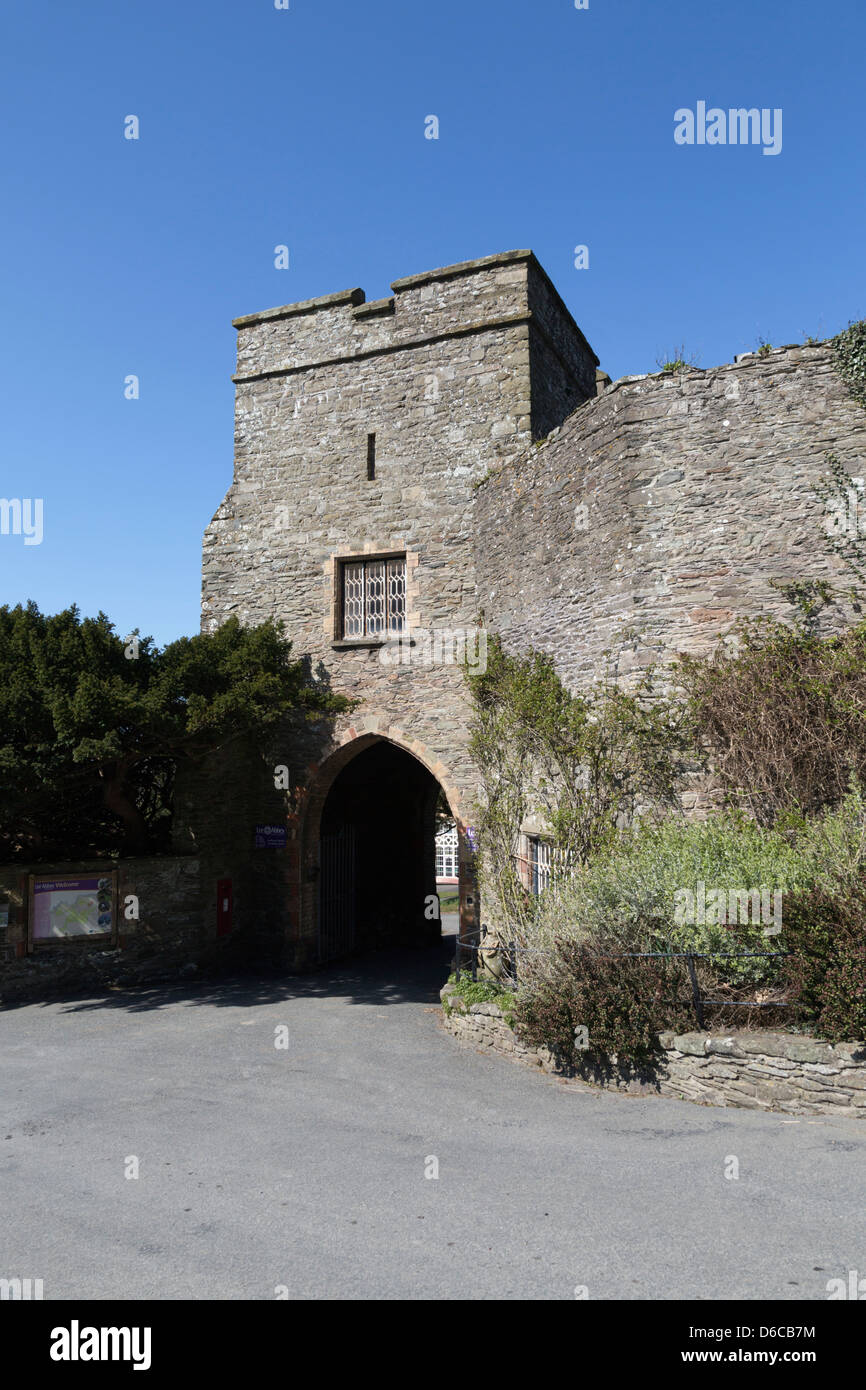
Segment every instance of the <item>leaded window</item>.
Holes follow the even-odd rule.
[[[342,566],[342,635],[343,639],[387,638],[404,632],[406,613],[406,556],[388,558],[345,561]]]

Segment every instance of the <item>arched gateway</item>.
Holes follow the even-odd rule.
[[[389,729],[387,733],[350,734],[345,743],[327,758],[312,777],[300,825],[301,856],[300,937],[311,944],[314,938],[317,958],[323,961],[360,949],[390,944],[418,945],[438,942],[441,928],[437,910],[435,872],[436,810],[444,801],[460,830],[460,897],[463,929],[469,930],[475,921],[476,893],[464,828],[460,820],[460,794],[434,755],[421,744]]]

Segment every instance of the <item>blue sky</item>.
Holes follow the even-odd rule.
[[[291,0],[287,11],[268,0],[89,0],[84,4],[7,0],[0,29],[2,172],[2,497],[44,498],[44,539],[39,546],[0,534],[0,604],[35,599],[48,612],[76,603],[88,614],[104,609],[123,633],[137,627],[163,642],[197,629],[201,534],[231,480],[235,316],[357,285],[378,299],[397,277],[502,250],[532,246],[611,375],[651,370],[681,344],[708,367],[757,345],[828,336],[865,314],[866,8],[861,0],[726,0],[592,0],[583,12],[570,0]],[[708,105],[783,109],[783,149],[775,158],[754,147],[679,147],[674,142],[674,111]],[[140,140],[123,139],[124,117],[140,119]],[[277,244],[290,246],[290,269],[273,267]],[[140,400],[123,398],[127,375],[140,377]],[[440,139],[424,139],[425,116],[439,117]],[[589,246],[589,270],[573,267],[577,244]]]

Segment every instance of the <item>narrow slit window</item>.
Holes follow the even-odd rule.
[[[375,433],[369,433],[367,439],[367,480],[375,480],[376,456],[376,437]]]

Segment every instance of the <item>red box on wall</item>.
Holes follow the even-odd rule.
[[[229,934],[232,928],[232,913],[233,905],[232,880],[227,878],[217,881],[217,936],[223,936]]]

